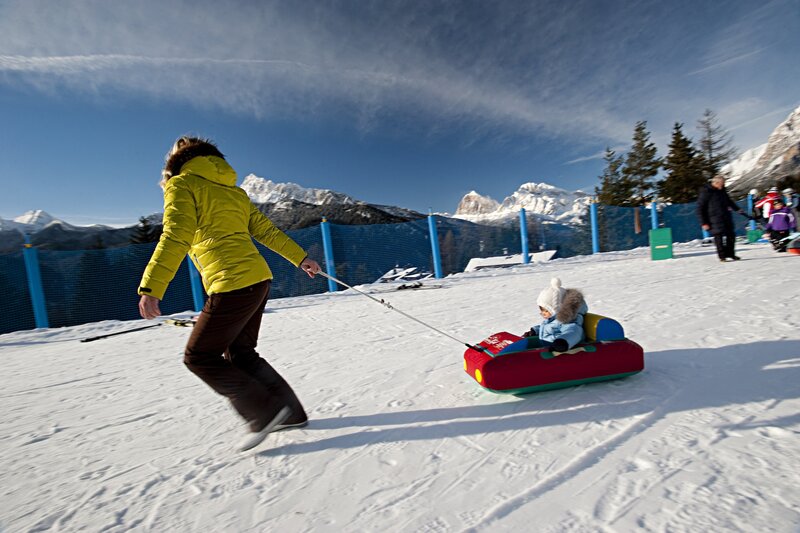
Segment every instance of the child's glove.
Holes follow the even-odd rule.
[[[532,328],[531,329],[527,331],[522,335],[524,339],[525,338],[532,337],[536,337],[537,335],[536,331]]]
[[[559,338],[554,341],[551,346],[551,351],[556,352],[566,352],[569,348],[567,341],[563,338]]]

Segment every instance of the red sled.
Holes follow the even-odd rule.
[[[464,354],[464,367],[466,372],[487,390],[500,393],[524,394],[628,377],[644,369],[644,353],[641,346],[625,338],[622,326],[616,320],[587,312],[584,322],[586,341],[565,352],[553,352],[544,347],[528,348],[529,343],[536,342],[507,332],[496,333],[479,343],[480,351],[472,348],[467,349]]]

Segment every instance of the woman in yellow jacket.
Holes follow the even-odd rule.
[[[185,350],[184,364],[219,394],[227,397],[240,415],[247,421],[250,433],[240,446],[243,451],[257,445],[272,431],[307,425],[307,415],[291,387],[255,350],[263,312],[267,301],[272,275],[268,265],[252,242],[253,237],[313,277],[321,268],[296,243],[280,230],[254,206],[245,192],[236,186],[237,176],[216,146],[208,140],[191,137],[180,137],[167,155],[161,184],[164,190],[163,234],[144,272],[138,291],[141,296],[139,306],[141,316],[149,320],[160,315],[159,303],[187,252],[199,271],[209,297],[198,318]]]

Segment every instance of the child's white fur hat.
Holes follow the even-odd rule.
[[[552,278],[551,280],[550,287],[544,289],[539,295],[537,299],[538,306],[550,312],[554,316],[557,312],[566,291],[567,290],[561,287],[561,280],[558,278]]]

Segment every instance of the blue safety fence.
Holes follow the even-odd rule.
[[[137,288],[143,271],[155,247],[155,243],[129,245],[123,248],[76,251],[61,251],[39,250],[39,262],[48,318],[50,327],[68,326],[110,319],[127,320],[139,318]],[[160,306],[163,313],[168,314],[184,311],[192,308],[192,297],[187,263],[183,261],[170,285]]]
[[[423,219],[399,224],[385,224],[353,226],[330,224],[332,249],[337,278],[351,285],[373,282],[397,266],[404,267],[416,267],[423,271],[433,272],[433,266],[427,221]]]
[[[557,250],[556,258],[593,253],[592,229],[588,214],[582,223],[566,225],[531,216],[521,217],[507,226],[490,226],[437,216],[405,223],[351,226],[326,223],[330,234],[329,251],[335,277],[351,285],[372,283],[395,267],[415,267],[420,271],[446,275],[464,270],[470,259],[521,254],[522,246],[520,219],[526,219],[528,251]],[[21,252],[0,255],[0,287],[7,301],[0,317],[0,333],[40,327],[60,327],[104,320],[130,320],[139,318],[137,287],[144,269],[155,247],[155,242],[108,249],[73,251],[27,250],[36,254],[40,283],[31,285],[26,270],[26,259]],[[599,251],[625,250],[648,245],[648,232],[652,223],[650,208],[625,208],[598,205]],[[320,276],[312,279],[277,254],[258,244],[258,248],[269,264],[274,276],[270,298],[276,298],[321,293],[338,288]],[[693,204],[659,205],[657,225],[670,228],[675,242],[694,240],[702,236]],[[195,310],[205,296],[201,288],[193,299],[188,261],[184,261],[170,285],[160,307],[164,314]],[[322,225],[291,231],[286,233],[326,269]],[[734,214],[738,234],[743,234],[747,220]],[[44,322],[31,308],[46,309]],[[431,229],[435,230],[438,246],[432,246]],[[437,250],[440,256],[437,270],[432,251]]]
[[[6,254],[0,254],[0,292],[3,296],[3,304],[0,313],[0,334],[20,330],[31,329],[35,327],[35,322],[32,303],[29,291],[25,264],[22,251]]]
[[[652,229],[652,216],[651,207],[627,207],[609,206],[597,204],[598,216],[599,251],[629,250],[634,248],[649,246],[648,230]],[[703,238],[703,234],[697,214],[697,203],[687,203],[683,204],[657,204],[657,227],[671,227],[673,242],[686,242]],[[736,235],[745,235],[748,219],[734,213],[733,218]],[[746,200],[736,203],[746,211]]]
[[[304,272],[279,255],[260,244],[256,243],[257,247],[266,260],[273,274],[273,279],[270,290],[270,299],[321,293],[326,292],[327,285],[324,279],[318,276],[312,279]],[[307,252],[308,256],[322,263],[323,252],[320,225],[307,228],[287,231],[286,234]]]
[[[677,204],[667,205],[659,204],[659,214],[660,226],[672,228],[672,234],[674,242],[687,242],[695,239],[702,238],[702,232],[697,214],[697,208],[695,203],[690,203],[686,204]],[[750,223],[749,219],[736,213],[732,213],[733,222],[736,235],[746,235],[747,228]],[[743,200],[735,203],[747,213],[747,201]]]

